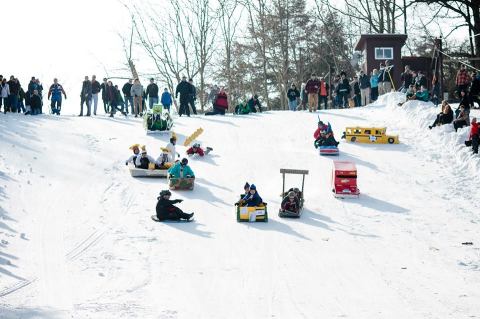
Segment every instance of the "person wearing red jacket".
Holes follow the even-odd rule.
[[[468,146],[472,146],[472,149],[474,154],[478,154],[479,142],[480,142],[479,127],[479,123],[477,123],[477,120],[474,116],[471,121],[471,128],[469,138],[469,140],[465,141],[465,145]]]
[[[210,147],[207,147],[205,152],[202,148],[201,148],[199,143],[194,143],[186,152],[188,156],[192,156],[195,154],[202,157],[205,155],[207,155],[210,151],[214,150]]]
[[[312,73],[311,77],[307,82],[305,87],[305,91],[308,95],[308,98],[309,112],[316,111],[318,107],[318,98],[320,86],[320,82],[318,78],[315,73]]]
[[[205,113],[206,117],[208,115],[215,115],[219,114],[221,115],[225,115],[225,113],[228,108],[228,98],[226,93],[223,87],[222,87],[216,97],[213,103],[213,111]]]

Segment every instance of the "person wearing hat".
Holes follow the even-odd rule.
[[[146,89],[146,95],[148,98],[149,105],[149,109],[152,109],[154,104],[158,104],[159,94],[158,96],[159,90],[158,85],[154,82],[154,78],[150,78],[150,82]]]
[[[199,143],[194,143],[186,152],[188,156],[192,156],[195,154],[202,157],[205,155],[208,155],[209,152],[213,150],[211,147],[207,147],[205,152],[202,148],[201,148]]]
[[[138,144],[134,144],[130,146],[129,149],[133,151],[133,155],[132,155],[125,161],[125,165],[127,165],[130,163],[134,164],[135,168],[136,166],[136,160],[140,152],[139,146],[141,146]]]
[[[156,162],[154,158],[147,154],[146,148],[144,144],[141,148],[141,155],[136,157],[136,167],[139,168],[144,169],[148,169],[150,163],[156,164]]]
[[[169,155],[169,151],[167,148],[163,147],[161,149],[162,153],[159,156],[156,161],[156,168],[161,169],[167,169],[173,166],[173,162],[171,162],[171,158]]]
[[[296,85],[292,83],[291,86],[291,88],[287,91],[287,95],[289,108],[291,111],[296,111],[299,98],[300,98],[300,93],[296,87]]]
[[[192,93],[192,87],[190,83],[187,80],[186,76],[183,76],[181,82],[177,85],[176,89],[175,98],[178,98],[178,95],[180,95],[180,103],[179,114],[180,118],[183,114],[186,114],[189,118],[190,116],[190,112],[188,104]]]
[[[188,159],[184,158],[179,162],[178,162],[168,170],[169,175],[174,178],[195,178],[195,176],[192,170],[188,165]]]
[[[166,147],[168,150],[170,158],[169,162],[176,162],[176,156],[180,157],[180,153],[179,155],[176,151],[176,143],[177,139],[175,135],[172,135],[172,136],[169,141],[170,141],[167,145]]]
[[[292,190],[291,192],[290,190],[283,200],[281,204],[281,210],[282,212],[287,211],[295,213],[298,213],[300,206],[299,198],[297,197],[296,193]]]
[[[251,184],[248,193],[240,200],[239,205],[241,206],[254,207],[258,206],[264,202],[258,193],[254,184]]]
[[[170,200],[171,194],[170,190],[163,190],[157,198],[158,201],[156,205],[156,214],[159,221],[172,220],[177,220],[184,219],[188,221],[193,217],[194,213],[185,213],[179,208],[173,205],[179,203],[180,203],[184,200],[180,199]]]
[[[247,104],[250,110],[250,112],[256,113],[256,107],[258,107],[258,111],[261,112],[262,112],[261,105],[257,94],[254,94],[251,99],[248,100]]]

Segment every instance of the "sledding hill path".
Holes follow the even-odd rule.
[[[185,224],[158,224],[150,220],[160,190],[167,188],[165,179],[132,179],[123,162],[129,155],[128,145],[142,142],[155,158],[168,140],[168,135],[146,136],[138,119],[91,118],[7,115],[0,117],[0,187],[0,318],[214,318],[470,318],[480,313],[480,249],[479,189],[470,176],[479,173],[478,159],[459,146],[466,129],[456,134],[444,128],[429,131],[424,128],[435,112],[432,106],[418,104],[396,108],[398,96],[393,94],[376,105],[360,109],[317,112],[324,121],[330,121],[338,139],[345,126],[357,125],[386,125],[389,133],[399,133],[401,145],[369,145],[341,143],[339,159],[357,163],[361,195],[360,199],[336,200],[330,193],[330,177],[333,158],[319,157],[314,148],[312,135],[317,123],[317,115],[306,112],[273,112],[244,116],[177,118],[174,127],[180,142],[200,126],[205,130],[198,141],[215,149],[207,158],[189,160],[197,177],[194,191],[174,192],[173,197],[185,199],[179,206],[185,211],[195,211],[196,222]],[[296,221],[277,217],[282,183],[279,168],[307,169],[304,215]],[[269,210],[269,223],[236,223],[233,205],[246,182],[255,183]],[[288,175],[287,187],[300,185],[300,178]],[[180,145],[177,149],[183,156],[185,148]],[[461,242],[474,242],[472,247]]]

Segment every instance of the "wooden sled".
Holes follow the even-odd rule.
[[[155,178],[163,177],[167,177],[168,173],[168,169],[145,169],[137,168],[133,166],[129,166],[129,170],[132,177],[157,177]]]
[[[280,169],[280,173],[282,173],[283,182],[282,187],[282,201],[285,196],[288,196],[285,191],[285,174],[293,174],[302,175],[302,184],[299,202],[299,208],[298,212],[293,212],[285,210],[279,209],[279,214],[278,212],[279,217],[286,218],[298,218],[301,216],[303,208],[304,202],[304,185],[305,175],[309,174],[308,173],[308,170],[286,169]]]

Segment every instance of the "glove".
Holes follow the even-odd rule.
[[[179,204],[180,203],[183,202],[183,199],[178,199]]]
[[[125,164],[126,165],[128,166],[128,161],[126,161]]]
[[[233,205],[238,206],[240,204],[237,202]]]

